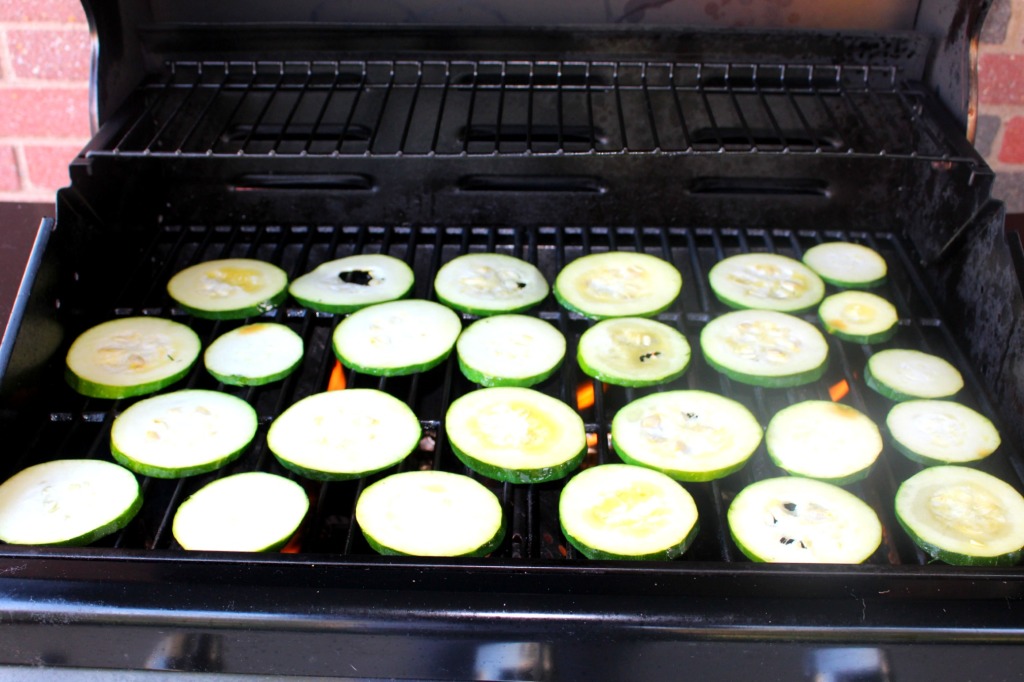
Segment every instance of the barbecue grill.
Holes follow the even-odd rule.
[[[739,28],[706,24],[692,8],[628,3],[617,16],[504,2],[431,10],[431,2],[366,10],[302,3],[85,3],[98,40],[94,99],[97,134],[70,166],[72,184],[58,193],[56,221],[43,222],[0,352],[5,477],[35,462],[72,457],[107,458],[110,422],[134,400],[84,399],[62,380],[64,351],[78,332],[107,319],[150,314],[186,322],[207,344],[234,324],[191,318],[163,289],[171,274],[202,260],[245,256],[277,263],[294,278],[333,257],[381,252],[406,260],[416,273],[415,297],[431,299],[434,272],[460,253],[499,252],[534,262],[550,281],[565,264],[590,252],[642,251],[675,263],[684,276],[683,294],[659,319],[681,329],[696,350],[702,325],[725,311],[706,283],[710,267],[729,255],[760,250],[794,256],[824,241],[852,240],[881,252],[891,271],[881,293],[896,305],[902,322],[894,341],[869,347],[829,339],[831,364],[821,381],[795,389],[760,389],[726,380],[700,359],[669,387],[710,389],[746,404],[763,424],[783,406],[805,399],[841,399],[881,423],[890,404],[864,385],[864,362],[882,347],[911,347],[945,356],[965,374],[963,401],[995,420],[1005,443],[981,468],[1022,487],[1022,245],[1004,237],[1002,205],[991,199],[992,173],[967,141],[973,122],[973,46],[988,3],[928,1],[866,9],[856,25],[827,12],[799,27],[778,11]],[[302,480],[313,510],[285,552],[260,555],[181,551],[168,528],[178,504],[209,480],[239,471],[283,472],[266,447],[266,428],[288,405],[326,388],[335,363],[329,337],[340,316],[311,312],[290,301],[263,316],[294,328],[307,343],[302,366],[282,383],[238,389],[220,385],[199,367],[176,386],[225,390],[245,398],[260,414],[259,434],[242,457],[222,471],[181,480],[143,479],[144,508],[126,529],[85,549],[0,546],[0,665],[427,679],[737,678],[757,669],[762,677],[832,679],[925,678],[971,667],[970,678],[1003,677],[1024,661],[1023,569],[968,569],[932,563],[901,531],[891,507],[897,485],[918,469],[888,445],[871,476],[850,488],[876,510],[886,530],[880,549],[862,566],[764,566],[744,559],[729,537],[724,510],[743,485],[778,473],[761,447],[744,470],[719,481],[686,485],[698,503],[702,531],[677,562],[586,561],[562,537],[556,512],[561,483],[517,485],[488,482],[507,513],[507,537],[496,553],[481,559],[382,558],[371,551],[352,518],[355,498],[376,476],[345,483]],[[346,371],[346,386],[379,388],[405,401],[421,420],[426,437],[399,469],[463,470],[444,437],[444,414],[452,400],[474,389],[451,359],[426,373],[383,379]],[[579,409],[592,443],[587,464],[617,461],[607,439],[615,410],[651,390],[596,386],[571,359],[588,322],[548,298],[532,313],[555,324],[570,342],[565,364],[537,388]]]

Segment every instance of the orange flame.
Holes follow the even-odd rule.
[[[302,548],[302,543],[301,532],[296,532],[290,539],[285,546],[280,549],[280,553],[287,554],[296,554],[301,552]]]
[[[594,382],[589,380],[580,383],[577,389],[576,395],[576,399],[578,410],[581,411],[588,409],[595,404],[595,395]]]
[[[343,365],[337,359],[332,370],[327,387],[327,391],[342,390],[346,388],[346,382]]]
[[[837,402],[844,398],[848,394],[850,389],[847,381],[844,379],[839,382],[831,386],[828,390],[830,397],[833,402]]]
[[[586,433],[586,443],[588,448],[596,448],[598,444],[598,437],[597,433]]]

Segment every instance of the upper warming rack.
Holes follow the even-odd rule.
[[[387,61],[239,61],[171,62],[162,74],[144,85],[121,115],[111,119],[87,155],[127,157],[167,155],[188,158],[253,156],[318,157],[617,155],[755,153],[877,156],[946,161],[964,160],[966,153],[947,135],[947,124],[924,90],[904,81],[897,66],[723,64],[638,61],[553,61],[391,60]]]

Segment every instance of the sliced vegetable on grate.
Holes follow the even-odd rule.
[[[387,555],[442,556],[485,556],[499,547],[505,535],[504,514],[498,498],[482,484],[467,476],[439,471],[425,470],[394,474],[372,484],[363,491],[356,504],[356,519],[366,540],[375,551]]]
[[[870,247],[848,242],[828,242],[813,246],[804,253],[802,261],[825,281],[839,287],[853,289],[860,289],[876,287],[884,283],[887,277],[887,265],[883,257]]]
[[[651,255],[638,252],[615,251],[589,254],[572,261],[559,272],[554,283],[553,292],[559,303],[568,310],[595,319],[638,316],[650,317],[666,309],[677,299],[682,287],[682,274],[670,263]]]
[[[887,349],[873,354],[868,360],[865,371],[865,381],[868,386],[885,397],[898,401],[917,399],[929,399],[952,398],[963,388],[964,382],[961,373],[951,364],[943,358],[917,350],[905,349]]]
[[[183,390],[147,398],[134,404],[115,418],[111,428],[110,447],[113,458],[127,468],[141,475],[163,478],[180,478],[215,470],[236,459],[247,447],[255,435],[258,424],[256,411],[245,401],[229,394],[206,390]]]
[[[937,466],[922,470],[902,483],[896,493],[895,508],[897,520],[914,542],[930,556],[949,564],[971,566],[1011,566],[1020,562],[1024,545],[1024,498],[1014,487],[994,476],[972,468],[959,466]]]
[[[0,484],[0,540],[9,544],[35,545],[84,546],[121,529],[132,520],[143,504],[139,485],[134,474],[120,466],[107,461],[66,459],[51,461],[26,468]]]
[[[272,264],[259,260],[242,258],[205,261],[189,267],[172,276],[167,285],[168,294],[187,312],[198,317],[213,319],[240,319],[262,314],[277,307],[287,296],[288,277],[284,270]]]
[[[483,386],[532,386],[550,377],[562,363],[566,348],[566,340],[560,331],[551,324],[541,319],[522,315],[509,314],[486,317],[474,322],[459,335],[456,346],[460,369],[467,379]]]
[[[691,349],[686,337],[673,327],[658,321],[644,318],[630,317],[601,320],[580,335],[577,351],[577,359],[582,372],[605,383],[628,387],[642,387],[665,383],[681,376],[688,368],[691,357]]]
[[[868,292],[854,291],[845,291],[826,297],[818,308],[818,314],[827,332],[845,341],[863,344],[877,344],[890,340],[896,333],[898,329],[899,316],[895,306],[884,298]]]
[[[198,357],[201,346],[200,338],[187,326],[167,319],[152,317],[127,317],[104,322],[85,331],[71,344],[66,357],[66,379],[72,388],[83,395],[100,398],[121,398],[152,393],[178,381],[187,374]]]
[[[782,255],[767,253],[746,253],[728,257],[715,264],[709,272],[709,283],[715,295],[724,304],[735,309],[753,309],[795,313],[807,311],[818,305],[824,295],[824,284],[818,275],[798,261]]]
[[[898,403],[892,407],[886,418],[886,424],[897,449],[909,458],[927,466],[946,464],[965,464],[982,460],[992,454],[1000,445],[1001,439],[997,430],[989,419],[967,406],[947,400],[912,400]]]
[[[304,343],[301,336],[283,324],[262,322],[243,326],[221,335],[204,351],[204,363],[208,372],[216,379],[225,384],[239,386],[252,386],[263,385],[283,379],[289,375],[300,365],[304,351]]]
[[[681,485],[660,472],[627,464],[606,464],[587,469],[573,476],[564,486],[559,499],[559,520],[565,539],[590,559],[671,560],[683,554],[697,535],[699,529],[698,510],[692,497]]]
[[[325,262],[293,281],[289,286],[289,293],[302,306],[318,311],[338,314],[349,313],[369,305],[405,298],[411,291],[414,284],[414,272],[403,260],[383,254],[359,254]]]
[[[549,285],[540,270],[531,263],[509,255],[493,253],[471,253],[459,256],[445,264],[438,270],[434,282],[435,292],[439,301],[454,309],[465,313],[482,316],[526,311],[541,302],[549,293]]]

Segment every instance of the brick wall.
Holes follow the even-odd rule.
[[[0,201],[51,200],[55,189],[68,183],[67,164],[90,136],[87,103],[89,56],[88,31],[79,0],[0,0]],[[1011,211],[1024,212],[1024,0],[995,0],[982,36],[980,64],[980,115],[976,145],[997,173],[996,194],[1005,201]]]

